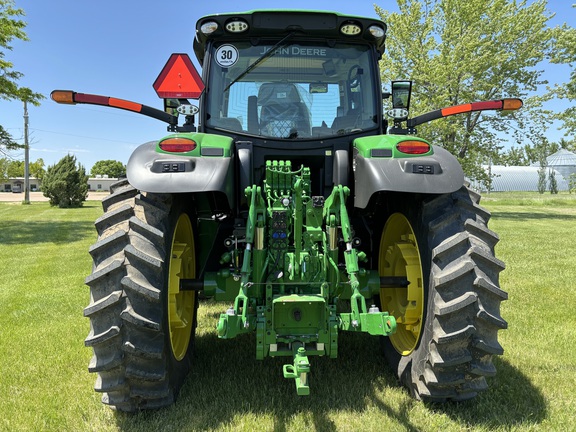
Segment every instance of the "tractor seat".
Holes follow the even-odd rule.
[[[311,133],[311,126],[310,115],[307,107],[302,101],[295,85],[290,83],[265,83],[260,86],[258,97],[258,106],[260,106],[260,135],[279,138],[293,138],[310,137]]]

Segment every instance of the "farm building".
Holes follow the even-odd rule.
[[[576,154],[564,149],[562,149],[546,158],[547,160],[548,167],[551,167],[558,171],[567,181],[571,174],[576,173]],[[530,165],[533,167],[539,167],[538,163]]]
[[[493,178],[492,183],[491,191],[495,192],[510,191],[538,191],[539,171],[540,167],[524,166],[508,166],[494,165],[490,167],[486,166],[483,167],[488,173],[489,169]],[[558,191],[566,191],[569,189],[568,182],[558,171],[548,167],[546,172],[547,184],[548,190],[548,179],[550,171],[554,171]],[[470,181],[472,188],[479,191],[483,192],[487,191],[487,187],[482,182]]]
[[[492,176],[492,182],[491,191],[537,191],[538,187],[540,164],[536,163],[529,166],[503,166],[501,165],[483,166],[484,170]],[[576,154],[563,149],[547,157],[546,177],[547,181],[547,190],[549,190],[549,177],[551,172],[554,172],[558,191],[565,191],[569,190],[569,180],[571,175],[576,173]],[[472,188],[482,192],[487,190],[487,186],[481,182],[475,181],[470,181]]]

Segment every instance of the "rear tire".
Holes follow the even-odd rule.
[[[187,234],[178,234],[184,225],[191,225],[183,204],[175,201],[171,195],[141,193],[131,186],[125,179],[111,186],[112,194],[103,200],[104,215],[94,222],[99,235],[97,242],[89,249],[94,261],[93,272],[85,281],[90,288],[91,299],[83,314],[90,319],[90,332],[85,341],[86,346],[92,347],[94,354],[88,370],[98,374],[94,390],[103,393],[102,402],[123,411],[157,408],[173,403],[190,368],[196,319],[197,298],[194,292],[179,293],[179,277],[193,278],[195,255],[192,230]],[[181,245],[192,235],[192,244],[188,246],[186,266],[182,266],[182,260],[173,253],[177,249],[187,249]],[[171,265],[181,269],[169,271]],[[184,329],[174,331],[176,324]]]
[[[472,398],[487,387],[486,378],[496,373],[492,360],[493,355],[501,355],[503,350],[497,339],[498,330],[507,328],[507,324],[500,314],[500,304],[508,295],[498,287],[499,274],[504,268],[504,263],[494,257],[494,247],[499,237],[486,227],[491,214],[478,205],[480,196],[464,187],[457,192],[422,201],[402,199],[391,211],[403,215],[410,225],[417,240],[423,279],[420,290],[414,285],[415,292],[423,295],[418,319],[413,316],[404,317],[403,312],[392,313],[400,321],[398,330],[409,336],[400,339],[384,338],[384,354],[400,380],[417,399],[436,402],[459,401]],[[390,289],[381,289],[381,308],[390,307],[390,299],[395,296],[398,304],[416,304],[414,290],[409,298],[400,298],[399,294],[391,294]],[[390,263],[386,263],[387,249],[385,238],[392,238],[383,230],[380,250],[379,271],[381,275],[390,275]],[[405,276],[408,272],[401,270],[396,276]],[[410,325],[403,328],[402,321],[411,321]]]

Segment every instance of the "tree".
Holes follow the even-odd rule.
[[[376,11],[388,25],[387,54],[380,63],[383,81],[406,78],[414,80],[412,112],[422,113],[440,108],[474,101],[498,99],[505,97],[519,97],[525,99],[525,108],[512,114],[476,112],[451,117],[420,126],[420,134],[443,146],[458,157],[467,175],[473,178],[483,179],[486,175],[480,164],[494,158],[502,138],[501,134],[517,123],[521,128],[535,117],[532,113],[546,114],[542,109],[543,98],[528,98],[528,94],[539,88],[542,71],[536,67],[551,51],[560,29],[546,26],[551,16],[546,13],[546,1],[537,0],[528,5],[527,1],[495,0],[397,0],[400,13],[389,13],[376,6]]]
[[[126,174],[126,166],[119,161],[113,160],[102,160],[95,163],[91,170],[91,176],[102,175],[107,175],[108,177],[115,178],[124,177]]]
[[[4,181],[8,179],[9,178],[8,173],[8,168],[10,161],[8,158],[4,157],[0,159],[0,181]]]
[[[49,166],[44,178],[42,188],[44,196],[50,198],[50,205],[62,208],[75,207],[81,207],[83,202],[86,200],[88,191],[88,177],[86,176],[84,167],[80,164],[77,165],[76,157],[71,155],[67,155],[54,165]]]
[[[18,149],[23,147],[16,142],[15,142],[12,136],[0,125],[0,155],[4,155],[4,156],[8,155],[7,151]],[[0,59],[1,62],[1,56]]]
[[[29,171],[30,175],[41,181],[42,181],[46,171],[44,168],[45,164],[42,158],[40,158],[36,160],[36,161],[29,164]]]
[[[552,54],[552,62],[557,63],[566,63],[571,65],[572,69],[569,82],[558,85],[552,90],[552,94],[560,98],[566,99],[576,102],[576,70],[573,65],[576,61],[576,29],[570,28],[565,25],[564,30],[558,37],[557,49]],[[564,122],[564,127],[568,133],[576,134],[576,106],[572,106],[562,112],[558,113],[557,118]],[[576,8],[576,3],[571,6]]]
[[[502,153],[498,155],[494,161],[495,164],[509,166],[526,166],[530,165],[525,149],[521,147],[516,147],[512,146],[511,148]]]
[[[539,163],[540,161],[540,167],[538,170],[538,192],[543,195],[546,190],[546,184],[547,186],[546,178],[546,174],[547,162],[546,157],[544,153],[541,153]]]
[[[6,60],[5,51],[12,50],[11,43],[13,39],[28,40],[24,30],[26,23],[20,19],[24,14],[24,10],[14,8],[14,0],[0,0],[0,99],[11,100],[15,99],[29,102],[34,105],[40,105],[40,100],[44,98],[42,94],[33,92],[28,88],[18,86],[17,82],[24,74],[13,70],[13,64]],[[23,147],[17,144],[6,130],[0,126],[0,154],[6,154],[6,150],[9,150]]]
[[[24,175],[24,163],[25,162],[16,160],[11,160],[8,166],[7,173],[9,178],[23,177]]]
[[[25,169],[24,165],[24,161],[16,160],[11,160],[7,158],[2,158],[3,161],[5,161],[3,167],[4,171],[2,172],[7,176],[4,178],[24,177],[24,173]],[[29,163],[29,172],[31,176],[41,180],[45,174],[44,163],[43,159],[39,158],[34,162]]]
[[[566,138],[561,138],[559,143],[558,144],[560,148],[567,150],[571,152],[576,152],[576,139],[568,140],[564,139]]]
[[[558,194],[558,186],[557,181],[555,175],[556,171],[554,169],[550,169],[549,172],[549,189],[551,194]]]
[[[569,193],[571,194],[574,192],[576,192],[576,173],[572,173],[569,177]]]

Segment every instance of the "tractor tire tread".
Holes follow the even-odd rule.
[[[93,273],[84,280],[90,288],[91,297],[89,305],[84,309],[84,314],[90,319],[91,329],[85,341],[86,346],[92,347],[94,353],[88,367],[89,371],[97,374],[95,390],[102,393],[102,402],[120,411],[133,412],[141,409],[158,408],[173,403],[175,396],[166,368],[168,362],[162,325],[161,288],[164,279],[165,241],[166,223],[171,206],[171,195],[140,193],[124,178],[111,186],[111,194],[101,202],[105,213],[94,222],[99,236],[89,251],[94,261]]]
[[[422,220],[427,233],[431,266],[428,317],[424,325],[420,345],[411,356],[411,368],[400,376],[416,398],[431,402],[460,401],[472,398],[488,387],[485,378],[495,374],[492,356],[502,354],[503,350],[497,340],[497,331],[506,328],[507,324],[500,314],[500,302],[508,297],[498,286],[499,273],[505,268],[504,262],[494,257],[494,247],[500,238],[486,226],[491,213],[479,205],[480,195],[464,187],[458,191],[451,194],[437,196],[422,204]]]

